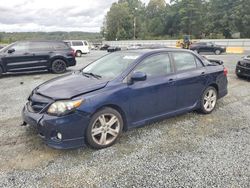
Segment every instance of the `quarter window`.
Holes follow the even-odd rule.
[[[181,71],[191,69],[193,69],[197,67],[195,58],[192,54],[188,53],[179,52],[175,52],[174,54],[173,52],[173,57],[175,62],[176,68],[177,71]]]
[[[135,68],[134,72],[142,72],[146,73],[147,77],[154,77],[163,76],[168,74],[172,72],[171,66],[170,59],[167,53],[164,54],[154,55],[147,58],[142,62]]]

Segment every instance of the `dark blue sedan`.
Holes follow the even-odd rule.
[[[214,109],[218,100],[227,94],[227,71],[220,61],[210,61],[188,50],[168,49],[144,50],[125,51],[117,52],[105,56],[90,64],[81,70],[73,73],[50,80],[39,86],[33,90],[22,112],[24,124],[28,124],[33,126],[37,129],[38,133],[45,141],[50,146],[56,148],[73,148],[83,146],[87,144],[94,148],[103,148],[113,145],[122,131],[137,127],[172,116],[196,110],[206,114],[211,113]]]

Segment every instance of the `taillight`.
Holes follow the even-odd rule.
[[[71,50],[71,54],[74,58],[76,55],[74,49]]]
[[[227,76],[228,72],[228,71],[224,66],[224,71],[223,71],[225,76]]]

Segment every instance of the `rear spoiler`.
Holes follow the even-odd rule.
[[[224,62],[220,60],[208,59],[208,61],[212,62],[210,63],[215,63],[219,65],[223,65]]]

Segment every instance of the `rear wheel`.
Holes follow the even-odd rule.
[[[58,74],[60,74],[66,72],[66,67],[67,69],[66,62],[64,60],[60,59],[57,59],[53,61],[51,67],[52,72]]]
[[[78,50],[77,52],[76,50],[76,57],[81,57],[82,56],[82,52]]]
[[[215,52],[216,55],[220,55],[221,53],[221,51],[217,49]]]
[[[201,99],[201,106],[200,111],[205,114],[207,114],[211,113],[214,109],[216,105],[217,101],[217,91],[213,86],[212,88],[211,86],[207,88],[204,92]]]
[[[93,115],[90,122],[89,127],[88,125],[86,136],[88,144],[92,147],[98,149],[105,148],[110,146],[114,144],[121,133],[123,128],[123,121],[121,116],[120,113],[115,110],[111,108],[104,108]]]

